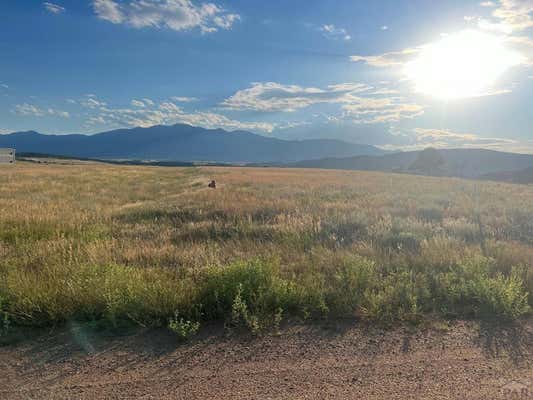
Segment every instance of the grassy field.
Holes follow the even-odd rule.
[[[166,326],[182,337],[190,336],[206,321],[224,321],[229,329],[245,327],[255,332],[277,326],[281,321],[354,318],[386,323],[397,321],[420,321],[426,318],[493,318],[513,320],[529,313],[533,298],[533,186],[364,172],[254,168],[176,168],[94,165],[49,165],[21,163],[0,169],[0,333],[14,326],[44,326],[76,320],[114,326],[131,323],[146,326]],[[211,178],[216,179],[219,187],[214,191],[206,187]]]

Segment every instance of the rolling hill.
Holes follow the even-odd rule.
[[[310,159],[318,159],[328,157],[344,157],[360,155],[375,155],[384,154],[383,150],[373,146],[355,144],[333,139],[293,140],[285,140],[267,137],[243,131],[228,132],[221,129],[206,129],[180,124],[170,126],[155,126],[147,128],[138,128],[114,130],[93,135],[46,135],[31,131],[0,135],[0,147],[13,147],[19,152],[48,154],[88,158],[111,159],[131,159],[166,161],[202,161],[236,163],[264,163],[275,162],[282,163]]]
[[[480,149],[424,149],[426,150],[396,153],[374,156],[360,156],[341,158],[326,158],[318,160],[308,160],[289,164],[290,167],[335,169],[364,170],[408,173],[437,176],[446,176],[470,178],[482,178],[500,180],[503,176],[509,181],[509,175],[513,175],[515,171],[526,170],[533,167],[533,155],[509,153]]]
[[[498,172],[482,175],[480,179],[500,181],[514,183],[529,184],[533,184],[533,167],[529,167],[524,169],[513,171],[506,171]]]

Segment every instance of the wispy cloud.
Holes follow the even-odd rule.
[[[179,103],[186,103],[199,101],[199,99],[195,97],[186,97],[174,96],[170,98],[172,99],[172,100]]]
[[[84,97],[77,102],[83,107],[91,109],[96,109],[108,105],[104,102],[98,99],[95,95],[91,94],[89,94]]]
[[[533,153],[533,143],[529,142],[506,138],[494,137],[487,137],[472,133],[455,132],[447,129],[417,128],[411,130],[395,131],[392,135],[401,136],[403,140],[404,144],[385,145],[381,147],[391,150],[417,150],[429,147],[438,148],[480,148],[493,150],[526,153]]]
[[[40,117],[49,116],[55,116],[63,118],[69,118],[70,114],[66,111],[59,110],[51,108],[44,109],[28,103],[19,104],[15,105],[12,111],[15,115],[26,116]]]
[[[358,83],[347,83],[327,86],[326,88],[306,87],[295,85],[286,85],[274,82],[254,82],[250,88],[237,91],[234,95],[223,101],[221,105],[225,108],[236,110],[251,110],[269,112],[293,112],[299,109],[322,103],[338,103],[349,102],[351,95],[371,89],[369,85]]]
[[[380,68],[385,67],[402,66],[407,62],[412,59],[420,52],[420,48],[416,47],[417,48],[407,48],[400,51],[387,52],[382,54],[374,55],[369,55],[365,56],[361,55],[354,55],[350,57],[352,62],[363,62],[371,66]]]
[[[352,100],[352,103],[343,105],[344,117],[350,117],[353,122],[358,123],[368,123],[366,124],[396,122],[405,119],[412,119],[423,114],[426,107],[409,101],[402,97],[394,97],[372,98],[359,97]]]
[[[522,31],[527,29],[533,27],[533,0],[500,0],[499,4],[493,12],[493,16],[499,19],[514,31]]]
[[[221,128],[231,130],[248,130],[270,132],[275,128],[275,124],[260,122],[254,122],[242,121],[231,119],[221,114],[207,111],[186,112],[175,103],[168,101],[157,104],[149,99],[137,100],[132,101],[133,108],[117,108],[109,106],[104,102],[100,101],[93,97],[92,99],[103,105],[91,107],[86,123],[87,127],[102,127],[111,128],[140,126],[145,127],[162,124],[166,124],[183,123],[206,128]]]
[[[230,13],[220,6],[213,3],[202,3],[196,4],[189,0],[133,0],[127,3],[120,3],[114,0],[93,0],[93,7],[98,18],[117,24],[123,23],[136,28],[165,28],[180,31],[199,28],[202,33],[214,32],[220,29],[229,30],[234,23],[240,20],[240,16],[234,13]]]
[[[308,87],[303,87],[296,85],[285,85],[273,82],[253,83],[251,87],[237,92],[232,96],[221,103],[223,107],[234,110],[249,110],[265,112],[293,112],[317,104],[327,103],[340,105],[341,119],[359,123],[384,123],[414,118],[424,113],[425,107],[398,95],[392,96],[397,91],[384,87],[374,87],[359,83],[347,83],[331,85],[324,88]]]
[[[49,2],[44,2],[43,5],[47,11],[53,14],[60,14],[66,11],[66,9],[62,6]]]
[[[145,107],[145,103],[144,102],[139,100],[134,99],[131,101],[131,105],[135,107],[145,108],[143,107]]]
[[[337,27],[333,24],[323,24],[319,29],[323,34],[326,37],[331,39],[348,41],[351,40],[351,36],[347,31],[346,29]]]
[[[110,22],[115,24],[119,24],[125,21],[126,17],[120,7],[118,3],[113,0],[93,0],[93,5],[94,11],[99,18]]]
[[[533,0],[501,0],[497,1],[482,2],[480,5],[493,8],[490,18],[480,17],[476,18],[478,28],[487,31],[502,35],[505,39],[505,43],[518,50],[527,57],[527,62],[523,63],[533,67],[533,38],[531,35],[531,28],[533,28]]]

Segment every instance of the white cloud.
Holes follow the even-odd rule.
[[[198,28],[204,33],[214,32],[220,29],[230,29],[234,23],[240,20],[240,15],[229,13],[221,7],[213,3],[204,3],[196,4],[189,0],[132,0],[127,3],[119,3],[115,0],[93,0],[93,7],[96,14],[99,18],[115,24],[125,23],[135,28],[143,28],[147,27],[171,29],[177,31],[187,30]]]
[[[2,83],[1,82],[0,87],[4,89],[8,89],[10,87],[6,84]]]
[[[379,55],[372,55],[368,56],[356,55],[350,57],[351,61],[356,62],[363,62],[374,67],[384,67],[401,66],[416,56],[420,52],[420,48],[408,48],[403,50],[384,53]]]
[[[480,2],[479,5],[483,7],[496,7],[496,3],[492,1],[483,1],[485,2]]]
[[[91,109],[95,109],[99,108],[104,107],[107,105],[105,102],[98,100],[96,96],[92,94],[89,94],[80,100],[79,99],[79,104],[83,107]]]
[[[506,44],[516,50],[521,54],[525,56],[524,64],[529,66],[533,66],[533,38],[527,36],[521,35],[513,35],[511,36],[507,36],[505,40]]]
[[[498,7],[493,12],[493,16],[499,19],[514,31],[522,31],[527,29],[533,27],[533,0],[500,0]]]
[[[93,0],[93,7],[96,14],[100,19],[106,20],[112,23],[117,24],[124,22],[125,18],[121,10],[119,5],[113,0]]]
[[[365,84],[355,83],[350,83],[331,85],[323,89],[312,87],[303,87],[296,85],[286,85],[274,82],[254,82],[250,88],[240,90],[230,97],[222,102],[223,107],[234,110],[251,110],[269,112],[292,112],[315,104],[326,103],[342,103],[349,102],[351,97],[355,94],[369,90],[371,87]]]
[[[498,33],[508,34],[512,33],[512,27],[504,23],[496,22],[482,18],[473,18],[473,20],[477,20],[477,24],[480,29],[487,31]]]
[[[388,30],[390,28],[386,25],[382,25],[380,29],[384,31]]]
[[[336,40],[339,39],[347,41],[351,40],[351,36],[348,33],[346,29],[337,27],[335,25],[331,24],[323,24],[319,29],[323,34],[325,37]]]
[[[426,107],[409,101],[401,97],[381,97],[375,98],[360,97],[352,99],[352,103],[343,105],[344,116],[349,118],[356,123],[386,123],[395,122],[404,119],[411,119],[423,114]]]
[[[234,130],[253,130],[267,132],[272,132],[275,127],[274,124],[262,122],[246,122],[230,119],[223,115],[209,112],[197,112],[192,114],[183,113],[175,115],[176,121],[196,126],[202,126],[208,128],[220,128]]]
[[[135,107],[143,108],[145,107],[145,103],[142,101],[133,99],[131,102],[131,105]]]
[[[0,128],[0,135],[4,134],[8,134],[14,131],[11,130],[5,129],[3,129],[5,128]]]
[[[33,116],[40,117],[46,115],[45,111],[35,106],[30,104],[24,103],[25,104],[21,104],[15,105],[13,112],[16,114],[24,116]]]
[[[403,131],[393,132],[394,135],[402,136],[406,144],[398,145],[389,145],[381,146],[386,149],[393,150],[416,150],[429,147],[440,148],[481,148],[502,151],[529,153],[533,153],[533,143],[506,138],[490,137],[485,137],[471,133],[454,132],[450,130],[442,129],[415,128],[413,131]]]
[[[63,118],[68,118],[70,117],[70,113],[66,111],[57,110],[53,109],[48,109],[47,111],[49,115],[52,115],[57,116]]]
[[[47,109],[49,115],[56,116],[62,118],[70,118],[70,113],[66,111],[64,111],[48,109],[48,111]]]
[[[15,114],[23,116],[43,117],[46,116],[55,116],[63,118],[69,118],[70,116],[69,112],[53,109],[54,108],[43,109],[31,104],[24,103],[16,105],[12,111]]]
[[[55,14],[60,14],[66,11],[67,10],[63,7],[59,5],[49,2],[44,2],[43,5],[48,12]]]
[[[233,120],[223,115],[211,112],[202,112],[198,111],[189,113],[184,111],[177,104],[170,102],[164,102],[158,105],[155,104],[151,105],[144,102],[145,107],[139,107],[131,109],[127,108],[113,108],[104,106],[94,110],[87,120],[87,126],[104,125],[108,127],[132,127],[136,126],[145,127],[162,124],[166,124],[183,123],[206,128],[220,128],[232,130],[252,130],[257,131],[270,132],[275,128],[274,124],[259,122],[249,122]]]
[[[349,120],[355,123],[388,123],[398,121],[402,119],[411,119],[423,114],[425,107],[399,96],[390,96],[397,94],[396,90],[385,87],[375,88],[361,83],[349,83],[330,85],[325,88],[303,87],[295,85],[284,85],[272,82],[253,83],[251,87],[237,92],[222,103],[223,107],[235,110],[249,110],[267,112],[291,112],[317,104],[325,103],[341,105],[341,120]]]
[[[194,97],[186,97],[175,96],[171,97],[171,99],[176,102],[182,103],[195,102],[199,100],[198,98]]]

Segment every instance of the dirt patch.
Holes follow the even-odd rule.
[[[422,398],[457,399],[504,399],[506,395],[502,390],[509,381],[528,385],[533,392],[533,321],[526,321],[513,326],[499,326],[459,322],[447,327],[413,330],[407,327],[386,330],[371,326],[340,325],[328,328],[294,326],[283,328],[280,333],[254,337],[238,335],[226,336],[220,327],[207,328],[191,342],[180,345],[173,335],[163,330],[148,330],[122,337],[98,334],[73,324],[66,330],[50,333],[0,348],[0,399],[305,399],[326,398],[391,399]]]

